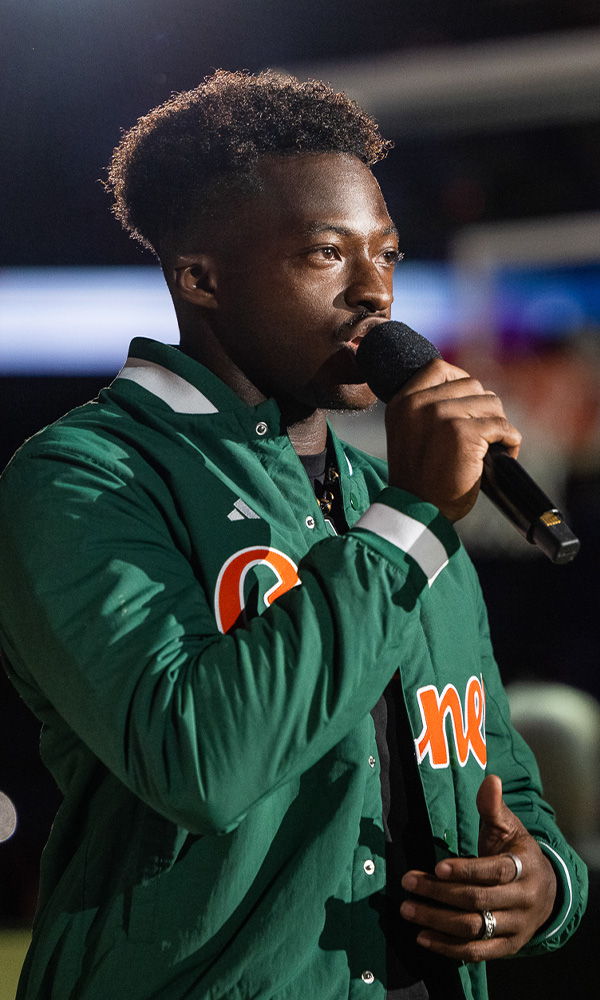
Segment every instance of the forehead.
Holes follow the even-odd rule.
[[[390,228],[391,221],[379,186],[370,169],[355,156],[335,153],[318,154],[297,154],[285,156],[265,156],[260,159],[257,171],[262,183],[261,193],[249,207],[255,221],[269,229],[291,234],[307,231],[328,225],[366,234]]]

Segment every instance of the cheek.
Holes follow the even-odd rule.
[[[295,275],[286,270],[256,268],[232,277],[223,297],[220,318],[221,336],[234,360],[243,367],[249,367],[257,378],[261,372],[272,383],[277,376],[288,386],[307,384],[336,348],[332,345],[334,332],[345,317],[334,306],[335,293],[321,274],[316,282],[312,274]]]
[[[242,294],[254,311],[263,311],[274,316],[279,315],[290,317],[301,315],[307,318],[316,318],[331,314],[339,293],[339,284],[330,273],[309,268],[290,268],[273,269],[255,274],[255,280],[245,285]]]
[[[316,368],[332,353],[333,333],[341,321],[317,296],[308,294],[297,295],[292,288],[289,295],[286,288],[278,287],[266,300],[255,296],[240,309],[238,316],[238,328],[249,342],[266,357],[276,354],[279,365],[286,369],[292,369],[297,364],[304,366],[311,358]]]

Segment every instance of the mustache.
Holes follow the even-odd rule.
[[[361,323],[370,319],[385,319],[385,317],[378,316],[371,311],[363,308],[361,311],[354,314],[347,320],[339,326],[335,336],[335,341],[343,344],[348,342],[354,338],[353,331]]]

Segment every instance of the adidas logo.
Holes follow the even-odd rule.
[[[233,509],[227,516],[230,521],[235,521],[245,519],[260,519],[259,515],[257,514],[241,499],[236,500],[233,506]]]

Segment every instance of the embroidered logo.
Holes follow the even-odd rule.
[[[218,576],[215,593],[215,614],[218,627],[221,632],[225,633],[237,622],[245,606],[244,585],[247,574],[255,566],[266,565],[276,577],[276,582],[264,595],[264,603],[267,607],[280,596],[300,583],[295,563],[286,555],[278,550],[263,546],[254,546],[237,551],[225,562]]]
[[[428,754],[432,768],[445,768],[449,766],[450,756],[448,741],[447,716],[451,725],[458,761],[463,768],[471,752],[481,768],[485,769],[487,758],[485,730],[485,695],[482,677],[471,676],[466,685],[464,715],[459,694],[455,686],[448,683],[439,696],[436,686],[431,685],[418,689],[417,695],[423,726],[420,736],[415,741],[417,760],[420,765]]]
[[[234,502],[232,511],[227,516],[229,520],[233,521],[247,519],[260,519],[259,515],[254,512],[240,497],[239,499]]]

